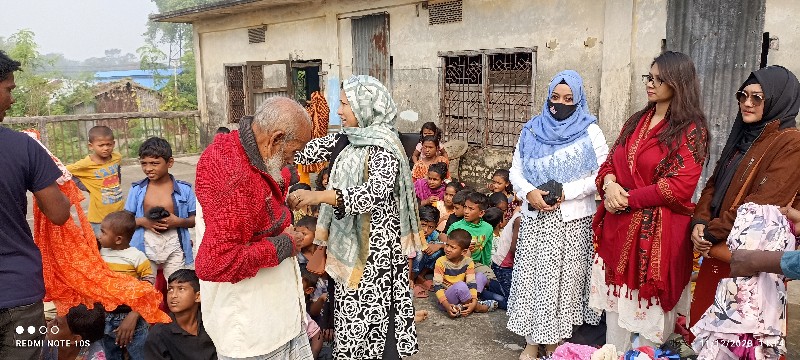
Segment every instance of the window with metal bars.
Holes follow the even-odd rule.
[[[246,115],[245,111],[246,94],[244,88],[244,69],[242,65],[237,65],[233,66],[226,66],[225,68],[227,95],[228,95],[227,108],[227,120],[231,123],[238,123],[241,118]]]
[[[513,148],[516,144],[523,125],[531,118],[535,72],[535,48],[515,48],[474,51],[448,52],[440,52],[442,71],[440,83],[440,123],[443,127],[445,140],[464,140],[470,144],[485,147]]]

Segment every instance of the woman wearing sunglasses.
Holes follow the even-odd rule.
[[[793,73],[781,66],[771,66],[753,72],[736,93],[739,110],[720,158],[713,173],[702,192],[693,217],[691,237],[695,250],[704,255],[691,307],[690,320],[692,326],[713,303],[718,282],[729,275],[731,254],[725,244],[734,223],[738,206],[750,202],[761,205],[792,206],[797,208],[800,203],[797,196],[800,186],[800,133],[796,128],[795,118],[800,108],[800,84]]]
[[[590,307],[607,312],[607,342],[616,346],[618,351],[629,351],[636,334],[640,345],[657,346],[665,342],[673,331],[677,313],[688,308],[688,286],[691,274],[692,246],[687,236],[694,207],[691,200],[701,174],[706,154],[707,128],[699,100],[699,83],[693,62],[687,55],[677,52],[664,52],[651,63],[650,74],[644,76],[648,98],[647,106],[627,119],[608,157],[599,170],[595,185],[604,199],[593,221],[596,253],[591,275]]]

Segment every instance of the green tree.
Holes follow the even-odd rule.
[[[15,81],[17,85],[15,92],[15,103],[9,112],[9,116],[33,116],[55,114],[59,114],[51,107],[55,92],[60,87],[60,83],[48,80],[49,77],[39,73],[40,70],[50,65],[50,61],[39,53],[38,46],[35,41],[35,34],[31,30],[23,29],[10,36],[6,42],[8,55],[21,63],[21,71],[15,72]]]
[[[162,110],[184,110],[197,108],[197,96],[195,72],[195,58],[193,52],[193,30],[191,24],[182,24],[155,22],[149,21],[147,30],[144,35],[146,44],[137,50],[141,60],[141,69],[146,70],[154,70],[169,68],[173,70],[170,76],[156,75],[156,85],[163,86],[161,93],[165,100],[162,106]],[[212,2],[208,0],[151,0],[157,5],[159,12],[163,13]],[[183,73],[177,74],[176,68],[181,68]],[[163,47],[167,52],[161,51]]]

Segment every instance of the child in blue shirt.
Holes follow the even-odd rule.
[[[195,227],[196,200],[191,184],[176,179],[168,172],[174,162],[170,145],[166,140],[152,136],[140,145],[139,156],[141,166],[146,178],[132,184],[125,206],[125,210],[135,214],[137,228],[130,245],[144,252],[149,260],[154,274],[159,268],[163,269],[163,276],[168,279],[175,271],[194,263],[191,238],[188,229]]]
[[[426,241],[428,245],[426,249],[417,253],[416,257],[414,258],[412,272],[416,275],[415,280],[415,284],[419,285],[426,292],[415,291],[419,297],[425,297],[432,286],[432,281],[426,279],[427,274],[432,273],[437,259],[444,255],[444,245],[439,238],[439,232],[435,230],[439,220],[440,213],[438,209],[431,205],[426,205],[419,208],[420,227],[426,237]]]

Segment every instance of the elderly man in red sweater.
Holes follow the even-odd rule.
[[[291,227],[291,212],[285,201],[289,183],[289,173],[283,169],[293,163],[294,155],[311,139],[311,121],[306,111],[290,98],[277,97],[268,99],[258,108],[254,117],[241,120],[238,131],[217,135],[212,143],[203,153],[197,165],[196,194],[203,211],[205,230],[196,258],[196,271],[201,283],[203,323],[216,347],[220,359],[313,359],[305,331],[304,293],[295,254],[302,235]]]

